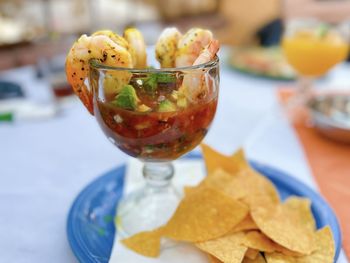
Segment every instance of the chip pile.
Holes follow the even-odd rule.
[[[252,169],[245,158],[244,153],[240,150],[231,156],[222,155],[206,145],[201,145],[207,170],[207,176],[198,186],[185,188],[185,196],[172,217],[167,224],[155,230],[142,232],[121,241],[125,246],[142,255],[150,257],[157,257],[160,253],[160,244],[161,238],[168,238],[173,240],[192,243],[199,249],[208,254],[208,261],[214,263],[333,263],[335,252],[333,236],[329,226],[316,231],[316,225],[311,210],[311,202],[307,199],[293,196],[282,202],[275,187],[269,180]]]

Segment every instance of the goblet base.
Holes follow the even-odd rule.
[[[171,184],[169,185],[160,187],[147,185],[143,188],[128,195],[119,202],[117,213],[117,233],[122,238],[126,238],[143,231],[153,230],[167,223],[167,222],[175,211],[180,201],[181,197],[179,193],[178,194]]]

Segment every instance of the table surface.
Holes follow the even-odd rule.
[[[66,219],[71,203],[84,186],[101,174],[127,161],[127,156],[113,146],[105,137],[95,121],[77,100],[66,110],[54,118],[45,121],[5,123],[0,123],[0,238],[0,262],[36,262],[67,263],[76,261],[67,241],[66,234]],[[292,83],[269,80],[243,75],[228,68],[224,61],[227,53],[225,47],[221,53],[221,78],[219,104],[215,120],[205,142],[225,153],[231,153],[243,144],[250,158],[274,166],[300,178],[308,184],[315,187],[300,147],[293,131],[279,131],[280,126],[275,126],[274,118],[277,105],[275,95],[276,89],[281,86],[292,85]],[[47,82],[35,79],[35,71],[33,67],[26,67],[0,73],[0,79],[14,80],[22,84],[29,95],[39,101],[46,97],[49,90]],[[321,86],[343,87],[350,86],[350,79],[347,79],[350,66],[343,63],[330,72],[327,77],[317,84]],[[347,262],[343,257],[338,263]],[[266,133],[267,128],[274,133]],[[291,158],[290,152],[295,153]],[[287,141],[285,136],[289,136]]]

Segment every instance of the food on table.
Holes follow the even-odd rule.
[[[101,31],[97,31],[91,35],[94,36],[104,35],[108,37],[113,41],[120,46],[121,46],[126,49],[129,50],[129,44],[127,40],[123,37],[122,37],[110,30],[99,30]]]
[[[89,61],[93,58],[98,60],[105,65],[117,67],[132,67],[132,59],[128,50],[117,42],[105,34],[93,35],[92,36],[82,35],[74,44],[67,56],[66,61],[66,74],[68,82],[70,83],[74,91],[79,97],[88,110],[93,114],[93,99],[92,92],[85,82],[89,73]],[[115,76],[119,80],[119,84],[127,84],[129,80],[129,75],[127,72],[120,74],[118,71],[119,76]]]
[[[160,244],[162,232],[162,228],[157,229],[159,230],[153,231],[147,231],[136,234],[128,239],[124,240],[124,245],[128,247],[134,251],[139,253],[145,256],[151,257],[155,257],[159,256],[160,250]]]
[[[197,146],[206,134],[215,114],[217,105],[217,78],[213,68],[208,67],[199,69],[193,73],[188,72],[180,67],[195,66],[209,62],[215,57],[219,47],[218,41],[214,39],[210,31],[198,28],[191,29],[183,35],[175,28],[169,28],[164,30],[156,44],[156,57],[164,70],[159,71],[148,69],[145,43],[141,32],[134,28],[125,29],[123,37],[109,30],[104,30],[96,32],[90,36],[83,35],[74,44],[67,57],[66,64],[67,77],[74,90],[91,114],[95,114],[100,125],[108,138],[127,154],[145,160],[162,161],[175,159]],[[96,77],[92,77],[90,82],[91,86],[87,85],[87,77],[93,73],[95,68],[108,66],[121,68],[117,70],[105,70],[104,74],[100,76],[102,83],[97,83]],[[93,99],[93,92],[102,94]],[[91,71],[90,63],[94,63]],[[177,67],[171,69],[167,70],[168,67]]]
[[[175,62],[175,58],[177,51],[178,42],[182,36],[181,32],[178,31],[177,28],[171,27],[173,28],[166,28],[161,34],[157,41],[155,50],[156,56],[156,58],[160,64],[162,68],[171,68],[176,67]]]
[[[249,213],[245,218],[230,231],[231,232],[233,233],[248,230],[254,230],[258,229],[258,227],[254,221]]]
[[[248,248],[244,258],[243,263],[246,262],[253,262],[251,261],[256,262],[256,261],[259,262],[261,256],[262,257],[259,251],[259,250],[254,249],[250,248]]]
[[[191,103],[179,94],[177,88],[179,84],[173,73],[165,74],[161,75],[148,75],[145,79],[142,73],[139,77],[136,73],[130,81],[131,85],[125,85],[113,99],[104,101],[98,100],[95,107],[99,109],[96,113],[96,117],[104,132],[117,143],[116,145],[122,150],[132,156],[143,159],[164,160],[174,159],[197,146],[206,134],[213,119],[216,111],[217,103],[217,98],[213,93],[207,95],[209,99],[204,99],[196,104]],[[138,83],[142,83],[140,88]]]
[[[315,241],[316,248],[314,252],[308,256],[300,257],[293,258],[277,252],[271,253],[266,253],[265,256],[268,263],[281,263],[279,262],[288,263],[308,263],[333,262],[335,253],[334,246],[334,242],[333,238],[332,233],[329,227],[325,227],[316,232]]]
[[[163,226],[152,231],[144,232],[123,240],[122,243],[129,248],[140,254],[153,257],[159,255],[161,238],[168,238],[179,241],[190,242],[204,252],[208,254],[210,262],[217,263],[264,263],[333,263],[335,253],[334,242],[329,225],[317,231],[316,226],[311,210],[311,202],[307,199],[293,196],[282,202],[278,198],[276,189],[265,177],[259,174],[250,167],[241,150],[231,156],[225,156],[203,144],[203,153],[208,175],[197,187],[186,187],[185,195],[171,219]]]
[[[189,30],[183,35],[179,38],[177,46],[177,50],[175,54],[175,67],[184,67],[194,65],[194,62],[198,59],[201,52],[206,49],[213,40],[213,35],[211,31],[198,28],[193,28]]]
[[[263,77],[279,79],[291,80],[295,78],[296,76],[294,69],[289,65],[282,51],[279,47],[238,47],[233,49],[230,58],[229,63],[233,68],[246,73],[255,75]]]
[[[248,249],[248,248],[241,243],[241,241],[245,235],[242,231],[234,234],[230,235],[223,236],[219,238],[195,244],[197,247],[203,251],[213,256],[223,262],[242,262]]]
[[[128,49],[131,55],[133,63],[133,67],[135,68],[139,68],[141,69],[146,67],[147,65],[147,61],[146,46],[142,35],[140,31],[134,28],[129,28],[124,31],[124,37],[126,41],[127,41],[129,45]]]
[[[254,258],[250,258],[248,257],[248,253],[250,250],[249,248],[246,254],[246,256],[242,262],[243,263],[266,263],[266,262],[263,256],[259,253]]]
[[[319,27],[311,29],[307,28],[298,30],[292,35],[284,37],[282,44],[283,49],[289,63],[302,75],[316,77],[323,75],[332,67],[345,59],[348,54],[349,49],[349,45],[339,33],[325,25],[320,25]]]
[[[246,217],[248,210],[247,206],[214,189],[205,187],[200,187],[196,189],[193,189],[187,194],[179,205],[173,216],[164,227],[162,232],[164,236],[176,240],[192,242],[200,242],[220,237],[226,233]]]

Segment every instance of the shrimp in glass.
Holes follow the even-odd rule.
[[[193,103],[196,103],[206,93],[207,89],[210,85],[210,80],[207,74],[205,78],[203,74],[195,75],[185,74],[182,85],[179,90],[184,94],[187,99]],[[199,54],[195,60],[192,66],[203,64],[211,61],[216,55],[219,49],[220,45],[218,40],[213,39]]]
[[[107,66],[132,68],[132,60],[129,51],[124,47],[118,44],[105,34],[95,35],[91,36],[83,35],[74,43],[67,56],[66,61],[66,73],[68,82],[70,83],[74,91],[92,115],[93,113],[93,99],[92,92],[85,82],[89,73],[89,62],[91,59],[95,59]],[[113,76],[118,79],[120,83],[126,83],[130,80],[128,74]]]
[[[117,44],[127,49],[129,49],[129,44],[125,39],[125,38],[117,34],[110,30],[101,30],[92,34],[92,36],[104,35],[108,37]]]
[[[198,28],[192,28],[181,37],[178,42],[175,60],[175,67],[184,67],[193,65],[195,61],[199,56],[202,50],[209,45],[209,44],[213,39],[213,35],[211,31]]]
[[[143,37],[141,32],[135,28],[129,28],[124,31],[124,37],[126,41],[127,41],[129,45],[128,50],[130,52],[132,59],[133,68],[139,68],[139,69],[148,67],[147,66],[147,62],[146,45]]]
[[[177,50],[177,46],[179,41],[182,36],[182,35],[178,30],[177,28],[173,27],[172,28],[168,28],[164,29],[157,41],[155,48],[156,59],[157,59],[161,66],[161,68],[171,68],[175,67],[175,58]]]

